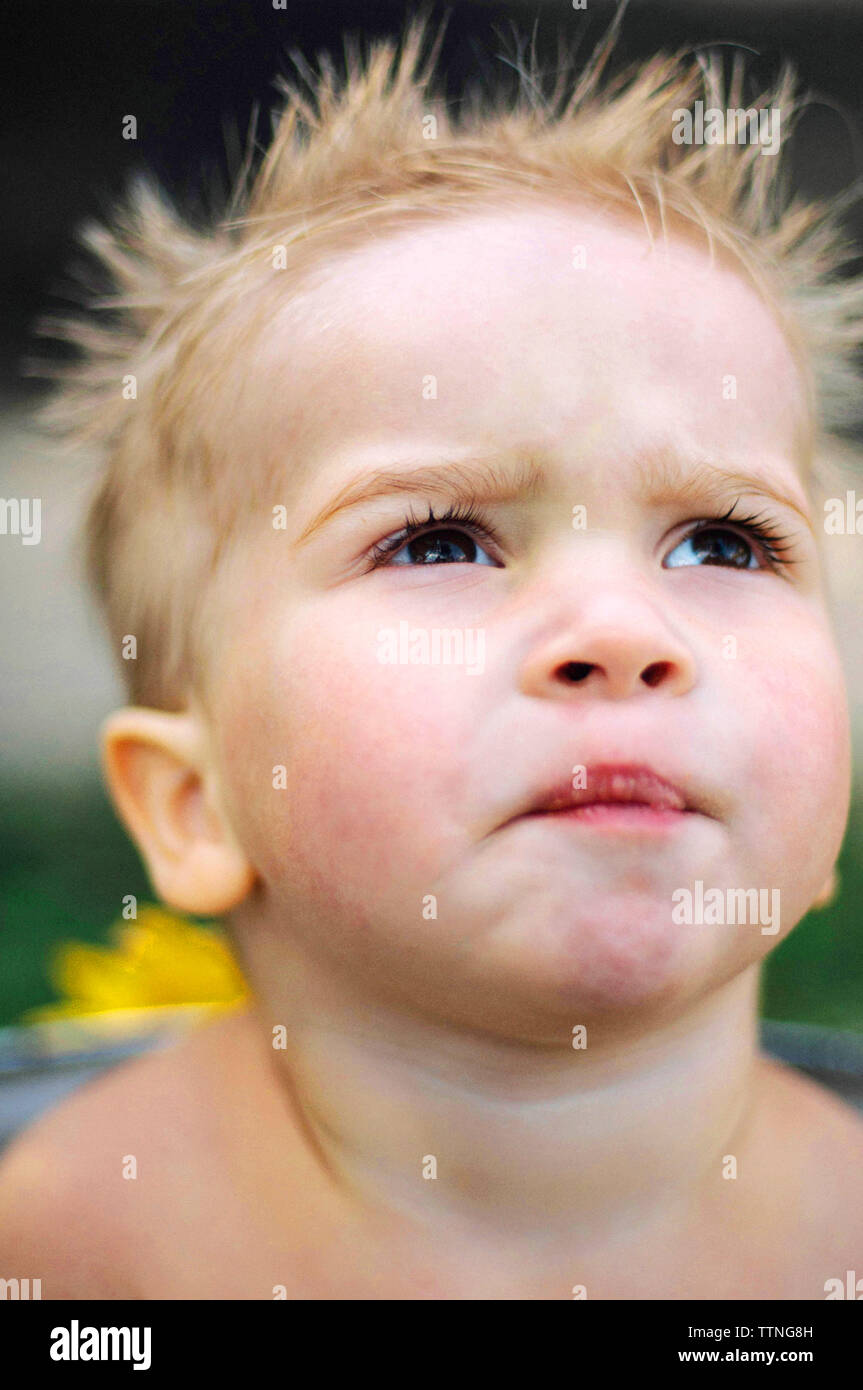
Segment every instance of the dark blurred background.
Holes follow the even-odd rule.
[[[59,940],[103,941],[126,893],[153,899],[141,867],[100,786],[96,747],[99,720],[123,697],[83,586],[77,537],[88,469],[54,462],[31,422],[45,385],[21,374],[22,357],[59,351],[30,337],[34,317],[69,307],[64,277],[74,256],[74,232],[83,219],[104,213],[137,168],[149,168],[192,214],[206,206],[257,112],[258,139],[267,143],[276,74],[292,72],[288,51],[297,47],[310,60],[322,47],[339,56],[346,32],[367,39],[398,32],[416,7],[392,0],[287,0],[283,10],[267,0],[65,0],[61,5],[20,0],[0,4],[2,220],[0,224],[0,485],[4,495],[43,497],[43,541],[36,547],[0,542],[0,647],[3,655],[0,862],[0,1026],[54,995],[45,970],[50,948]],[[808,195],[832,200],[863,173],[863,9],[857,0],[631,0],[614,65],[664,50],[717,44],[749,50],[754,97],[789,57],[815,98],[791,143],[792,182]],[[863,1031],[863,930],[856,904],[863,882],[863,782],[857,781],[852,819],[841,863],[842,891],[835,906],[807,918],[767,965],[764,1015]],[[594,0],[578,11],[569,0],[458,0],[447,7],[429,6],[432,17],[449,15],[441,62],[452,98],[479,74],[506,76],[515,30],[553,65],[559,36],[586,57],[610,20],[613,6]],[[863,753],[863,651],[855,611],[861,588],[860,538],[835,548],[837,624],[850,684],[858,767]],[[849,234],[862,245],[863,217],[859,209],[849,217]],[[137,140],[122,139],[123,117],[137,117]]]

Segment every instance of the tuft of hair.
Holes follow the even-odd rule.
[[[85,531],[90,573],[118,652],[124,634],[137,636],[138,660],[120,664],[135,703],[179,709],[203,683],[206,663],[202,606],[211,577],[232,540],[257,507],[257,525],[271,525],[267,489],[254,485],[256,460],[237,466],[229,445],[257,335],[269,316],[325,274],[328,253],[410,220],[456,217],[469,208],[532,198],[570,196],[641,216],[649,238],[666,236],[670,220],[729,252],[775,310],[798,356],[811,405],[814,443],[829,440],[862,417],[858,352],[863,334],[863,278],[847,273],[855,252],[841,221],[856,190],[826,206],[791,198],[782,155],[765,156],[758,144],[677,144],[672,137],[676,113],[702,99],[707,107],[741,109],[746,65],[738,52],[730,66],[711,54],[660,54],[611,77],[606,75],[625,8],[625,0],[582,72],[564,52],[548,80],[531,52],[516,54],[516,91],[472,89],[456,104],[435,92],[435,69],[444,27],[433,36],[426,15],[409,23],[400,41],[379,41],[364,54],[347,40],[343,73],[324,55],[315,70],[293,53],[297,78],[277,80],[282,103],[266,155],[256,162],[250,145],[223,210],[206,228],[191,226],[147,175],[136,176],[107,226],[91,222],[80,233],[110,288],[89,296],[84,317],[42,320],[37,330],[76,345],[74,364],[37,363],[34,370],[59,382],[40,418],[71,449],[97,450],[100,472]],[[784,139],[807,104],[788,65],[750,108],[779,107]],[[273,246],[284,247],[285,266],[273,280]],[[134,400],[122,386],[134,379]]]

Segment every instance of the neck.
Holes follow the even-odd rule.
[[[721,1180],[723,1157],[731,1151],[741,1162],[751,1126],[757,1055],[757,967],[753,967],[672,1019],[626,1037],[610,1023],[589,1024],[586,1049],[552,1049],[498,1040],[371,1007],[341,1007],[305,988],[272,1016],[292,1018],[287,1049],[275,1052],[286,1087],[320,1161],[343,1192],[368,1210],[398,1215],[420,1238],[423,1231],[513,1247],[524,1242],[583,1249],[614,1242],[620,1234],[679,1229],[708,1208]],[[268,1032],[268,1007],[260,1004],[261,1025]]]

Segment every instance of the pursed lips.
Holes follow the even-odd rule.
[[[585,786],[573,785],[573,778],[558,783],[540,793],[523,815],[549,814],[595,805],[626,805],[658,811],[685,813],[702,810],[680,788],[648,766],[637,764],[595,764],[585,768],[583,779]]]

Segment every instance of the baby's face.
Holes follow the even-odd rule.
[[[227,575],[211,710],[216,750],[236,833],[259,876],[271,929],[336,972],[347,986],[503,1033],[551,1039],[600,1012],[675,1006],[761,957],[802,917],[825,882],[841,843],[849,799],[849,743],[843,679],[824,596],[812,513],[803,478],[807,422],[799,372],[774,317],[732,267],[711,264],[695,238],[651,250],[641,223],[577,208],[533,206],[387,234],[331,262],[327,282],[279,319],[250,372],[255,423],[243,446],[283,457],[285,486],[261,500],[262,524]],[[660,824],[525,814],[543,793],[602,765],[646,765],[682,790],[691,809]],[[759,889],[780,920],[681,924],[674,905],[700,881],[704,890]],[[444,516],[477,466],[473,519],[432,524],[404,543],[406,517]],[[462,662],[435,660],[434,630],[462,635]],[[435,487],[405,490],[404,473],[435,469]],[[335,509],[359,485],[376,479],[375,497]],[[759,538],[743,522],[755,515],[772,535]],[[277,505],[287,506],[285,530],[269,524]],[[255,979],[265,997],[279,984]],[[516,491],[529,465],[533,485]]]

